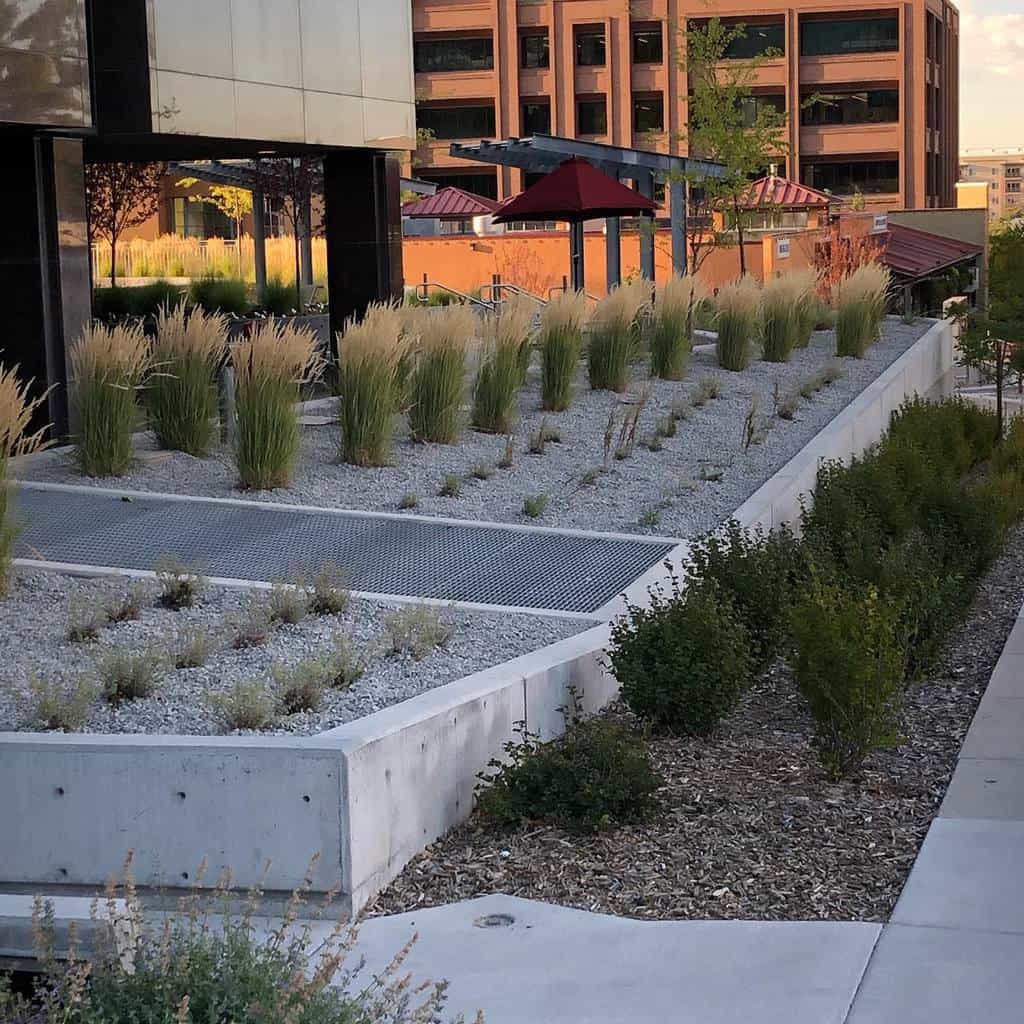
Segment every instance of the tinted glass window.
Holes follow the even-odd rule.
[[[493,47],[491,38],[470,38],[417,40],[414,44],[414,60],[416,72],[437,72],[493,69]]]
[[[523,68],[549,68],[549,40],[547,34],[542,34],[522,35],[521,40],[521,64]]]
[[[663,96],[659,95],[655,97],[633,97],[633,128],[635,132],[661,132],[664,128]]]
[[[469,139],[491,137],[495,132],[495,117],[493,105],[472,105],[474,106],[417,107],[417,127],[433,133],[435,139]]]
[[[786,113],[785,94],[757,94],[745,97],[740,101],[743,114],[743,123],[745,127],[753,127],[757,121],[758,116],[762,110],[772,110],[778,113]]]
[[[843,92],[817,93],[815,101],[801,110],[801,122],[806,125],[833,125],[883,123],[893,123],[899,120],[899,94],[897,89],[883,89]]]
[[[661,64],[663,60],[662,37],[661,26],[656,27],[633,29],[633,63]]]
[[[551,120],[549,102],[535,103],[523,103],[522,111],[521,126],[522,133],[527,136],[539,133],[550,134]]]
[[[899,50],[898,19],[895,15],[875,18],[801,21],[801,56],[854,54],[869,52],[889,52]]]
[[[577,32],[575,43],[576,47],[576,64],[580,66],[602,66],[606,63],[605,50],[605,39],[603,31],[591,31]]]
[[[598,99],[586,100],[580,100],[577,104],[577,130],[579,134],[588,135],[604,135],[607,131],[606,101],[603,97]]]
[[[839,195],[851,194],[857,191],[867,194],[898,193],[899,165],[897,159],[876,161],[843,161],[809,162],[804,165],[803,178],[805,183],[819,189],[827,189]]]
[[[769,55],[779,56],[785,53],[785,31],[784,22],[765,24],[745,24],[741,34],[732,40],[725,49],[724,56],[728,59],[747,59]]]

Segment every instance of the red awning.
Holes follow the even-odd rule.
[[[880,261],[894,272],[905,277],[923,277],[977,256],[983,252],[983,246],[953,239],[890,221],[888,227],[888,239]]]
[[[828,206],[833,198],[829,194],[785,178],[770,175],[753,182],[741,205],[753,208],[762,206],[796,208]]]
[[[654,202],[605,174],[581,158],[572,158],[518,195],[505,202],[494,219],[495,223],[504,223],[512,221],[560,221],[579,222],[592,218],[652,213],[658,208]]]
[[[458,220],[492,214],[501,206],[497,201],[465,191],[456,187],[450,186],[438,190],[434,195],[404,203],[401,215],[417,219]]]

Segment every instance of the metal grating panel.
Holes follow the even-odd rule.
[[[161,557],[171,554],[207,575],[262,581],[292,580],[301,570],[314,570],[332,561],[342,569],[352,590],[579,613],[595,612],[669,552],[673,545],[657,540],[563,534],[411,519],[365,516],[329,510],[290,510],[198,500],[183,502],[152,495],[125,500],[108,492],[72,492],[26,487],[15,492],[14,506],[24,528],[17,542],[17,556],[55,562],[141,570],[152,569]]]

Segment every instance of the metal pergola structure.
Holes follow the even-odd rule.
[[[685,274],[687,267],[687,185],[690,180],[724,177],[726,167],[715,162],[657,152],[540,134],[525,138],[511,138],[500,141],[483,140],[477,144],[451,143],[450,154],[459,158],[501,166],[516,167],[528,172],[550,173],[571,157],[581,157],[616,180],[631,180],[642,195],[653,199],[655,181],[665,182],[669,190],[673,270]],[[621,281],[620,218],[610,216],[606,221],[607,282],[609,287]],[[642,232],[640,238],[641,275],[650,280],[654,279],[654,233]]]

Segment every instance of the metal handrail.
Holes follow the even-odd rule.
[[[516,284],[498,281],[484,284],[480,291],[488,290],[493,303],[497,304],[501,302],[501,294],[504,290],[511,294],[524,296],[543,306],[547,304],[547,300]]]
[[[425,301],[429,298],[429,287],[438,288],[447,293],[456,296],[464,302],[481,307],[492,313],[497,309],[497,303],[463,292],[438,282],[430,282],[424,274],[424,280],[415,287],[415,295]]]

